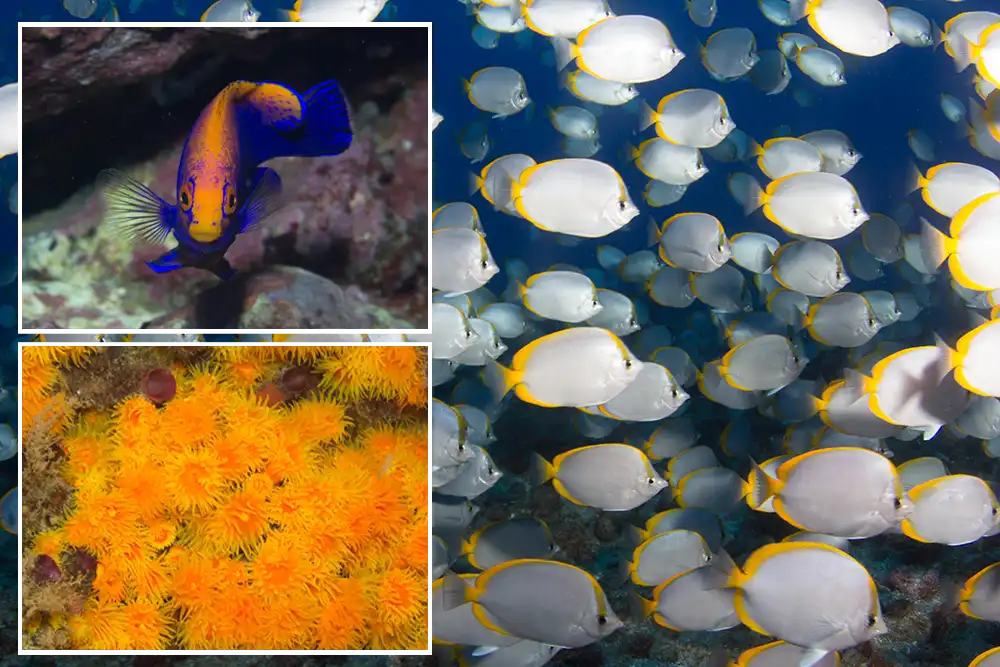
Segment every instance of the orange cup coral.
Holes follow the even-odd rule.
[[[413,346],[204,347],[194,354],[192,348],[90,347],[85,355],[76,348],[24,352],[24,421],[27,438],[39,424],[56,422],[59,445],[53,471],[71,491],[58,520],[25,526],[25,565],[43,555],[64,566],[82,551],[96,559],[96,572],[63,569],[82,602],[59,623],[24,623],[24,648],[131,649],[426,649],[428,641],[427,353]],[[129,369],[130,377],[91,378],[87,387],[107,394],[68,393],[67,364],[75,364],[73,374],[86,374],[91,360],[112,355],[123,357],[118,363],[99,366]],[[278,381],[292,367],[314,374],[319,383],[276,405],[256,394],[260,386]],[[151,368],[170,368],[176,379],[176,395],[159,407],[141,395],[142,378]],[[58,610],[35,609],[46,618],[63,619]]]

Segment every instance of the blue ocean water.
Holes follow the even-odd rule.
[[[904,201],[905,170],[912,159],[905,137],[909,129],[921,129],[937,141],[938,160],[989,164],[964,141],[941,113],[937,96],[946,91],[965,101],[971,91],[966,75],[956,75],[944,52],[898,46],[873,60],[844,56],[848,86],[823,90],[793,69],[793,84],[786,93],[768,98],[746,82],[718,83],[709,80],[697,57],[699,44],[717,29],[740,26],[754,30],[759,49],[774,48],[779,33],[794,30],[812,34],[808,27],[780,28],[765,20],[752,0],[720,0],[721,10],[711,29],[696,28],[687,17],[682,0],[609,0],[617,14],[647,14],[665,21],[687,58],[663,80],[638,86],[643,100],[653,106],[667,93],[690,87],[706,87],[722,93],[739,128],[760,141],[773,136],[778,126],[787,125],[794,136],[822,128],[845,131],[865,157],[849,175],[868,211],[890,213]],[[487,120],[493,146],[485,162],[507,153],[524,152],[540,162],[561,157],[560,138],[547,119],[546,108],[575,101],[558,89],[547,40],[534,34],[529,40],[504,35],[495,49],[480,49],[470,37],[475,22],[457,0],[396,0],[392,20],[434,22],[433,106],[445,119],[434,133],[433,188],[435,203],[472,200],[482,215],[491,251],[501,266],[509,258],[521,258],[536,272],[562,260],[592,267],[595,240],[566,248],[522,221],[495,213],[479,196],[468,198],[467,173],[480,170],[459,151],[456,134],[471,121],[485,121],[489,116],[470,105],[461,83],[484,66],[505,65],[523,73],[534,108],[505,120]],[[729,235],[748,230],[774,231],[760,216],[745,218],[726,190],[726,178],[732,171],[750,168],[709,161],[710,173],[689,188],[680,208],[650,209],[639,198],[647,179],[618,156],[620,148],[652,135],[636,135],[635,106],[606,110],[599,119],[602,150],[594,158],[616,165],[641,213],[627,228],[599,240],[631,253],[645,246],[645,221],[650,214],[659,223],[679,210],[708,211],[723,221]],[[976,653],[1000,642],[995,628],[969,621],[970,625],[924,640],[932,645],[924,653],[899,651],[869,664],[966,666]],[[0,85],[16,78],[17,21],[72,21],[58,1],[15,0],[0,6],[0,10]],[[147,0],[119,6],[122,20],[157,21],[197,20],[209,1]],[[562,652],[557,661],[566,664],[638,664],[647,655],[631,654],[620,636],[610,649]],[[959,4],[936,1],[899,0],[941,24],[959,11],[1000,10],[997,0],[968,0]],[[996,560],[995,537],[988,547],[964,547],[950,553],[933,548],[918,560],[919,566],[934,570],[937,559],[950,564]],[[0,548],[3,600],[9,618],[17,611],[15,595],[16,541],[8,536]],[[477,500],[485,515],[500,508],[524,512],[526,504],[515,488],[506,481]],[[601,545],[574,562],[598,574],[606,573],[617,563],[617,546]],[[0,205],[0,230],[5,256],[16,256],[15,217]],[[899,564],[891,549],[873,549],[866,564],[884,576]],[[17,331],[4,328],[3,384],[14,384],[16,367],[10,345]],[[5,192],[16,176],[16,157],[0,159],[0,192]],[[789,94],[799,85],[814,92],[815,103],[804,109]],[[687,324],[670,313],[656,312],[652,318],[679,333]],[[13,460],[0,466],[0,491],[16,483]],[[515,422],[518,429],[546,428],[537,410]],[[16,305],[16,284],[2,287],[0,307]],[[584,512],[573,527],[592,532],[599,517]],[[680,641],[710,645],[726,641],[723,633]],[[269,19],[280,5],[259,0],[254,5]],[[5,622],[3,648],[11,648],[16,626]],[[511,425],[497,424],[501,439],[518,437]],[[561,441],[551,443],[557,449],[567,450],[582,443]],[[695,666],[679,657],[675,660],[644,663]],[[488,286],[497,294],[505,287],[502,275]],[[525,452],[496,459],[522,462]],[[451,397],[452,384],[437,392],[444,399]],[[622,601],[621,591],[609,591],[617,607]],[[646,624],[646,633],[669,632]],[[74,665],[77,661],[60,659],[58,664]],[[568,526],[552,526],[563,534]],[[711,425],[716,432],[725,424]]]

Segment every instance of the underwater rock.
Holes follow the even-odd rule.
[[[146,328],[249,328],[272,329],[297,328],[320,329],[388,328],[401,327],[406,328],[406,324],[393,319],[389,313],[368,301],[360,290],[342,288],[332,281],[301,268],[284,266],[274,266],[250,276],[224,283],[206,291],[194,304],[186,306],[148,322]]]
[[[30,74],[24,78],[25,87],[32,92],[24,97],[23,112],[25,123],[46,116],[57,115],[67,108],[103,95],[110,89],[118,89],[164,73],[175,67],[179,61],[195,49],[206,54],[229,50],[245,40],[254,40],[270,31],[264,27],[224,32],[217,30],[183,30],[156,28],[125,30],[110,28],[86,29],[47,27],[41,29],[24,31],[22,54],[24,71]]]

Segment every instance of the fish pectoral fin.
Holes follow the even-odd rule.
[[[824,658],[829,652],[828,650],[822,649],[809,648],[804,650],[800,659],[798,667],[811,667]]]
[[[277,172],[270,168],[264,167],[257,167],[251,186],[251,193],[241,211],[242,222],[238,233],[242,233],[254,228],[283,205],[281,180]]]
[[[161,245],[172,231],[176,213],[175,209],[144,184],[122,172],[114,169],[107,169],[98,173],[97,186],[102,193],[107,207],[106,223],[110,225],[132,245]]]
[[[156,273],[159,274],[170,272],[182,268],[185,266],[180,260],[179,253],[179,249],[176,248],[167,252],[157,259],[145,263]]]

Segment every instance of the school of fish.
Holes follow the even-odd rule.
[[[433,634],[436,655],[475,666],[540,667],[560,651],[594,644],[627,627],[653,622],[672,634],[744,627],[762,635],[760,645],[737,655],[714,654],[711,665],[743,667],[833,667],[843,651],[893,637],[873,574],[851,552],[860,540],[892,541],[914,550],[979,543],[996,554],[1000,515],[994,466],[955,466],[953,451],[962,446],[985,460],[1000,458],[1000,57],[1000,11],[953,12],[942,28],[919,12],[923,2],[888,8],[879,0],[758,0],[757,7],[774,28],[769,34],[725,23],[725,12],[741,0],[684,0],[687,19],[614,12],[615,0],[460,0],[453,9],[474,15],[473,41],[488,51],[507,38],[538,52],[555,70],[549,82],[561,102],[535,114],[532,94],[544,79],[526,77],[502,57],[463,77],[468,109],[435,108],[435,154],[458,148],[471,166],[466,200],[434,203],[432,332]],[[817,84],[833,97],[859,67],[876,68],[890,50],[935,49],[949,90],[967,89],[964,99],[942,91],[939,109],[956,131],[942,142],[917,127],[898,132],[913,154],[899,209],[886,213],[867,209],[850,177],[863,152],[836,126],[752,137],[738,127],[745,109],[726,103],[730,86],[753,86],[762,102],[801,79],[791,96],[805,109]],[[568,562],[545,521],[524,510],[488,523],[477,517],[488,504],[486,493],[507,475],[535,488],[547,484],[594,523],[601,513],[633,512],[616,574]],[[946,572],[957,583],[952,607],[975,623],[1000,623],[1000,561],[977,572]],[[727,174],[726,189],[746,217],[731,220],[684,206],[685,193],[716,168]],[[561,152],[505,153],[505,138],[519,122],[550,125]],[[529,452],[530,472],[503,470],[494,460],[539,437],[523,429],[550,430],[561,452]],[[509,256],[509,237],[520,247],[553,242],[587,261],[541,264]],[[766,512],[785,522],[787,537],[770,543],[733,539],[732,525],[750,525]],[[602,147],[601,124],[624,116],[635,124],[635,141]],[[628,250],[616,231],[641,226],[647,247]],[[981,158],[974,163],[945,162],[951,146],[971,146]],[[646,83],[684,80],[658,101],[644,96]],[[959,664],[1000,667],[1000,646]],[[700,50],[682,50],[673,37],[696,32]],[[637,170],[648,184],[640,194],[625,186]],[[630,608],[610,602],[624,585],[629,588]],[[448,127],[450,115],[478,119],[462,128]],[[505,251],[498,262],[490,248],[494,234]]]

